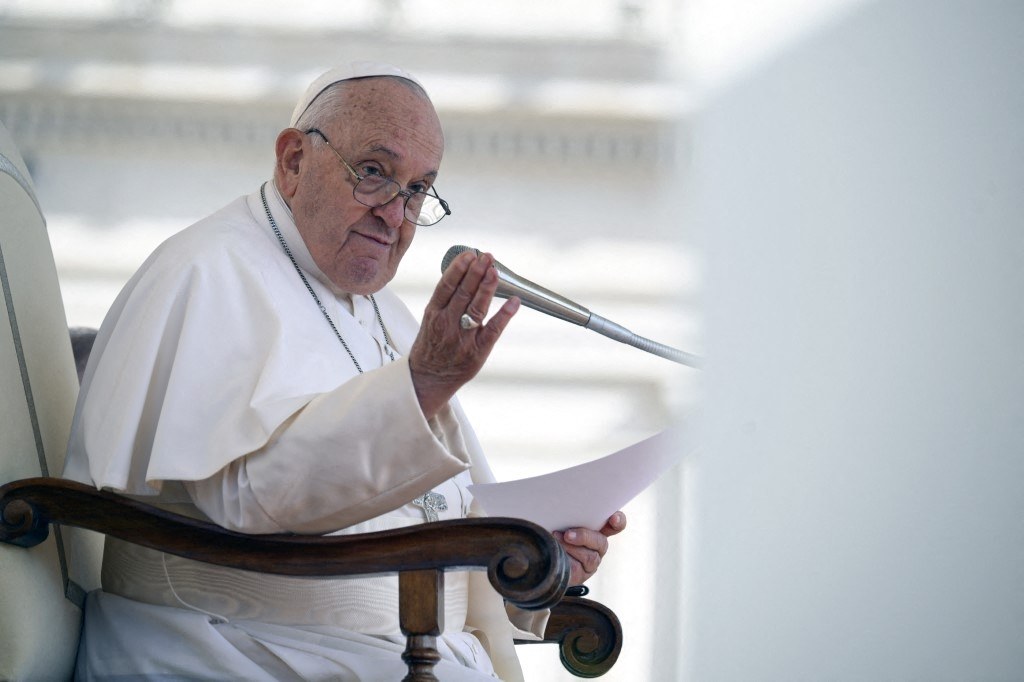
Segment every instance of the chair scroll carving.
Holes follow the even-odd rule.
[[[560,658],[565,669],[579,677],[591,678],[603,675],[614,665],[620,653],[622,644],[622,631],[620,622],[614,612],[598,602],[578,597],[564,597],[552,610],[543,641],[516,640],[516,644],[528,644],[558,642]]]

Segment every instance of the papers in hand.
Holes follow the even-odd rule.
[[[508,482],[469,485],[469,490],[489,516],[515,517],[529,520],[551,531],[580,527],[600,530],[609,517],[646,488],[682,458],[684,447],[680,430],[674,427],[600,459],[545,475]]]

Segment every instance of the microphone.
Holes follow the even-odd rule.
[[[670,360],[692,367],[699,367],[700,359],[696,356],[644,338],[613,322],[593,313],[586,308],[516,274],[495,260],[494,266],[498,273],[499,279],[496,296],[504,298],[519,297],[523,305],[555,317],[581,326],[613,339]],[[453,245],[442,258],[441,271],[445,271],[456,256],[467,250],[479,254],[479,250],[467,246]]]

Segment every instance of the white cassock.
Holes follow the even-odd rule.
[[[494,480],[477,440],[455,399],[435,418],[426,421],[417,402],[405,356],[417,333],[417,320],[387,288],[373,295],[394,348],[389,347],[371,299],[337,291],[314,263],[273,183],[266,183],[266,202],[297,262],[362,369],[361,374],[323,316],[271,228],[258,190],[169,239],[148,259],[117,298],[99,332],[79,397],[64,475],[69,478],[140,497],[159,506],[247,533],[358,533],[423,523],[425,513],[408,501],[430,489],[445,495],[449,507],[440,518],[459,518],[472,513],[467,484]],[[167,679],[392,680],[404,676],[395,576],[343,579],[292,578],[213,567],[108,539],[104,554],[103,589],[88,596],[78,672],[88,679],[141,674]],[[542,634],[548,613],[506,609],[482,571],[446,574],[445,634],[437,640],[443,659],[435,670],[440,679],[522,678],[510,639]]]

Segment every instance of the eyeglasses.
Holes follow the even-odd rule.
[[[451,213],[448,203],[437,195],[435,189],[419,190],[403,189],[399,183],[384,175],[377,166],[366,166],[363,170],[372,172],[365,175],[360,174],[349,164],[333,146],[324,133],[317,129],[305,130],[305,134],[317,133],[322,138],[356,180],[352,195],[360,204],[372,208],[384,206],[399,196],[404,197],[404,210],[405,218],[416,225],[425,226],[434,225]]]

